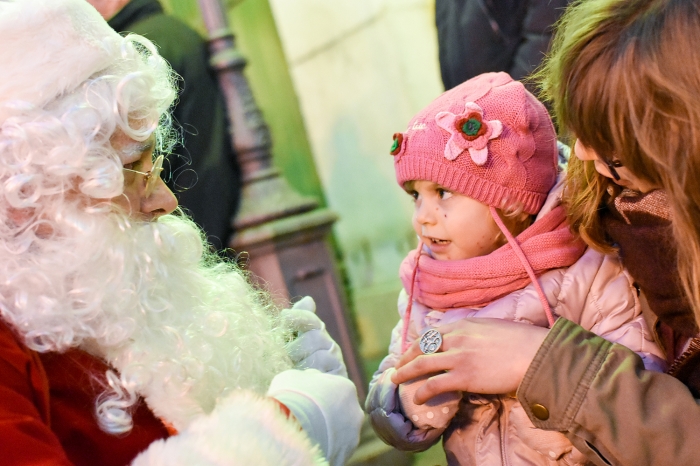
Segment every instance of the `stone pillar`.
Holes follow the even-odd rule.
[[[328,209],[320,207],[315,199],[303,196],[293,190],[272,163],[270,134],[243,73],[246,61],[235,46],[235,39],[227,23],[225,12],[219,0],[198,0],[208,32],[212,67],[216,70],[226,102],[233,143],[243,174],[243,183],[241,207],[234,223],[236,234],[228,245],[236,251],[248,253],[248,268],[266,283],[278,303],[285,306],[290,299],[311,295],[315,300],[319,317],[325,322],[330,334],[341,347],[351,380],[357,385],[359,399],[364,401],[367,385],[357,351],[357,339],[350,324],[346,300],[336,267],[329,241],[330,230],[337,217]]]

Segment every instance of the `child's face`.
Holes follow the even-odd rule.
[[[413,217],[413,226],[424,245],[428,246],[436,260],[462,260],[488,254],[501,246],[498,240],[500,231],[493,219],[488,206],[466,196],[452,192],[433,182],[421,180],[407,184],[406,191],[414,197],[415,207]]]
[[[607,165],[594,149],[584,146],[577,138],[574,147],[574,153],[579,160],[586,161],[593,161],[597,172],[610,179],[618,185],[643,193],[645,193],[658,188],[658,187],[638,178],[628,169],[621,165],[614,168],[620,179],[616,180]]]

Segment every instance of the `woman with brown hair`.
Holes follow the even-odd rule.
[[[399,383],[426,374],[435,374],[414,396],[419,404],[440,393],[458,390],[477,393],[516,393],[535,427],[561,432],[595,464],[646,465],[676,465],[699,464],[693,439],[700,433],[700,407],[694,397],[700,397],[700,338],[696,338],[700,316],[700,0],[581,0],[570,6],[559,24],[553,49],[538,77],[545,95],[551,103],[561,131],[573,142],[574,153],[569,168],[565,200],[573,228],[594,248],[617,254],[635,279],[649,324],[666,353],[670,368],[667,374],[646,371],[635,353],[607,341],[562,318],[549,330],[523,324],[482,319],[465,320],[438,328],[443,338],[440,353],[422,356],[417,343],[404,355],[393,381]]]

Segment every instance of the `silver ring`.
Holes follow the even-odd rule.
[[[442,343],[442,336],[436,329],[430,329],[425,331],[420,338],[419,345],[421,351],[425,354],[432,354],[438,351]]]

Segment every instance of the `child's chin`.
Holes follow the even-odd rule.
[[[443,261],[450,260],[454,260],[451,253],[445,252],[439,252],[431,251],[431,257],[436,260]]]

